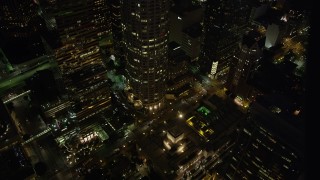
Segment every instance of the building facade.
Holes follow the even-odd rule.
[[[101,11],[107,11],[106,2],[99,0],[84,0],[78,1],[70,0],[68,1],[57,1],[54,5],[53,9],[62,46],[56,49],[55,53],[60,70],[65,83],[67,92],[73,103],[73,108],[79,120],[85,119],[98,112],[110,106],[111,101],[110,92],[107,82],[106,75],[106,67],[104,66],[99,44],[104,36],[111,31],[109,26],[107,17]]]
[[[168,17],[169,1],[165,0],[150,0],[146,1],[126,0],[122,2],[123,11],[122,9],[122,26],[124,34],[124,42],[126,62],[126,72],[129,85],[133,91],[133,95],[141,102],[143,106],[151,111],[156,110],[162,107],[164,102],[164,97],[166,89],[165,82],[166,84],[167,73],[168,25]]]
[[[29,37],[30,35],[30,29],[29,25],[31,20],[37,15],[37,4],[35,3],[31,0],[2,0],[0,6],[0,31],[4,31],[6,35],[8,35],[12,37]]]
[[[244,36],[240,45],[240,52],[234,56],[237,60],[235,71],[232,82],[232,89],[233,91],[236,95],[241,97],[241,99],[250,100],[254,89],[251,85],[248,84],[248,81],[251,75],[255,70],[257,67],[259,62],[262,57],[262,51],[264,40],[263,35],[262,35],[258,32],[253,30],[244,35]]]
[[[202,51],[200,56],[201,66],[201,70],[206,73],[211,77],[219,80],[225,85],[230,79],[229,75],[230,69],[233,64],[233,56],[237,51],[238,44],[248,22],[249,17],[250,13],[250,9],[246,2],[247,1],[238,1],[234,2],[228,1],[219,0],[215,1],[207,1],[206,6],[205,15],[203,25],[204,38],[202,46]]]
[[[27,0],[2,0],[0,3],[0,34],[2,34],[2,39],[0,45],[6,56],[12,65],[23,63],[35,58],[39,57],[45,54],[45,51],[39,33],[40,35],[45,26],[38,13],[40,9],[37,1]],[[19,53],[17,53],[17,49],[19,49]]]
[[[248,179],[304,179],[300,177],[304,168],[303,135],[289,124],[285,122],[274,113],[273,113],[256,102],[251,107],[246,122],[238,130],[237,140],[234,146],[222,159],[224,163],[222,163],[216,168],[218,173],[222,176],[222,179],[235,179],[239,178]]]

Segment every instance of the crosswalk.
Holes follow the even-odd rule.
[[[28,90],[24,92],[9,99],[4,101],[3,103],[6,104],[18,98],[30,93],[32,91]]]

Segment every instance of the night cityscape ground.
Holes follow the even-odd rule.
[[[306,67],[309,63],[310,31],[310,3],[290,0],[87,0],[0,0],[0,179],[54,180],[83,179],[196,179],[210,180],[221,179],[236,179],[301,180],[306,179],[306,154],[305,150],[306,128],[306,82],[307,76]]]

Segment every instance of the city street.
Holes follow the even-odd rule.
[[[30,77],[36,72],[42,70],[54,67],[56,64],[52,62],[48,61],[48,62],[41,65],[30,70],[26,72],[24,72],[20,74],[13,77],[9,77],[8,79],[2,80],[0,82],[0,94],[6,90],[10,88],[14,87],[21,83],[24,83],[24,79],[25,80]]]

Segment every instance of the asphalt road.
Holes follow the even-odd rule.
[[[8,89],[16,86],[19,84],[24,83],[24,79],[25,80],[30,77],[35,73],[38,71],[51,68],[55,66],[56,66],[56,64],[48,61],[48,62],[43,64],[28,71],[22,73],[13,77],[8,78],[0,81],[0,94],[2,93]]]

